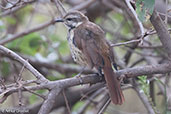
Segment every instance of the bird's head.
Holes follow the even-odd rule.
[[[88,19],[83,13],[82,13],[78,11],[70,11],[72,12],[68,12],[62,19],[57,19],[56,22],[62,22],[70,28],[73,29],[71,28],[76,28],[77,27],[81,24],[89,20]]]

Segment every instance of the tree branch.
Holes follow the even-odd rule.
[[[54,105],[55,101],[55,99],[57,96],[58,94],[59,96],[59,92],[60,93],[62,89],[60,88],[56,88],[52,89],[49,93],[47,98],[43,103],[38,113],[39,114],[49,114]]]
[[[1,13],[0,14],[0,18],[8,15],[17,11],[22,8],[23,8],[27,5],[35,2],[37,0],[31,0],[27,2],[25,2],[22,4],[18,6],[10,8],[10,9],[5,11]]]
[[[132,78],[138,76],[146,75],[155,74],[162,74],[166,73],[171,72],[171,63],[169,62],[164,64],[148,65],[138,67],[128,68],[127,68],[123,70],[120,70],[116,72],[118,76],[124,75],[128,78]]]
[[[70,10],[80,10],[80,11],[86,8],[92,4],[92,3],[96,1],[97,0],[87,0],[89,1],[84,1],[84,2],[78,5],[77,5]]]
[[[169,57],[170,59],[171,57],[171,38],[167,30],[167,28],[165,24],[160,17],[156,10],[154,9],[153,13],[150,19],[150,20],[157,32],[159,38]]]
[[[67,12],[60,1],[61,0],[54,0],[54,4],[55,3],[57,9],[62,17],[65,16],[65,15]]]
[[[1,45],[0,46],[0,52],[4,53],[9,56],[16,60],[25,66],[25,68],[27,68],[38,80],[39,81],[42,83],[45,82],[49,81],[41,74],[31,65],[30,64],[29,62],[25,60],[17,54],[16,53]]]
[[[140,98],[142,102],[146,108],[148,112],[148,114],[155,114],[155,113],[150,103],[149,102],[148,98],[147,97],[143,91],[137,86],[134,86],[134,88]]]
[[[3,45],[9,42],[22,37],[23,36],[27,35],[34,32],[38,31],[47,27],[50,25],[55,24],[55,20],[53,19],[43,24],[37,26],[37,27],[30,29],[24,31],[20,33],[18,33],[8,38],[6,38],[2,40],[0,40],[0,45]]]

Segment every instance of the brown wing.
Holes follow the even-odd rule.
[[[109,43],[107,41],[104,36],[104,32],[97,26],[94,24],[90,23],[86,23],[85,26],[81,26],[77,28],[74,32],[75,32],[74,39],[76,46],[83,52],[87,59],[88,63],[91,68],[94,67],[98,70],[102,68],[104,73],[105,78],[111,99],[114,104],[122,104],[124,101],[124,97],[120,87],[120,85],[113,70],[111,64],[112,59],[113,61],[113,56],[110,56],[110,54],[113,54],[110,47]]]
[[[98,48],[99,49],[104,52],[101,52],[106,54],[104,55],[107,55],[110,59],[111,62],[116,70],[117,70],[117,66],[115,62],[113,49],[114,48],[110,47],[110,43],[105,39],[105,35],[103,30],[98,26],[93,23],[89,22],[91,23],[85,25],[87,26],[85,27],[89,28],[90,31],[94,31],[94,35],[95,34],[98,36],[93,38],[96,39],[96,43]]]
[[[88,63],[91,68],[95,66],[97,68],[101,67],[101,69],[104,65],[104,61],[102,56],[101,56],[103,53],[109,53],[109,46],[106,40],[105,38],[104,40],[104,32],[96,25],[90,22],[83,24],[86,26],[79,26],[74,32],[74,40],[76,45],[85,55],[87,59]],[[106,54],[108,55],[110,54]]]

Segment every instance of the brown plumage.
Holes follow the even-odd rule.
[[[81,65],[85,66],[89,66],[91,68],[95,67],[101,74],[101,70],[103,70],[105,78],[111,99],[114,104],[122,104],[124,101],[124,97],[119,83],[116,77],[111,64],[115,62],[114,61],[113,52],[108,42],[105,38],[105,34],[103,30],[97,25],[89,21],[87,17],[80,12],[76,11],[74,11],[66,14],[66,15],[61,21],[57,20],[57,22],[64,22],[69,28],[68,40],[70,47],[71,53],[74,60],[76,62]]]

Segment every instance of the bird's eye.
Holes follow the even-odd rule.
[[[65,20],[70,21],[72,20],[72,18],[68,18]]]

